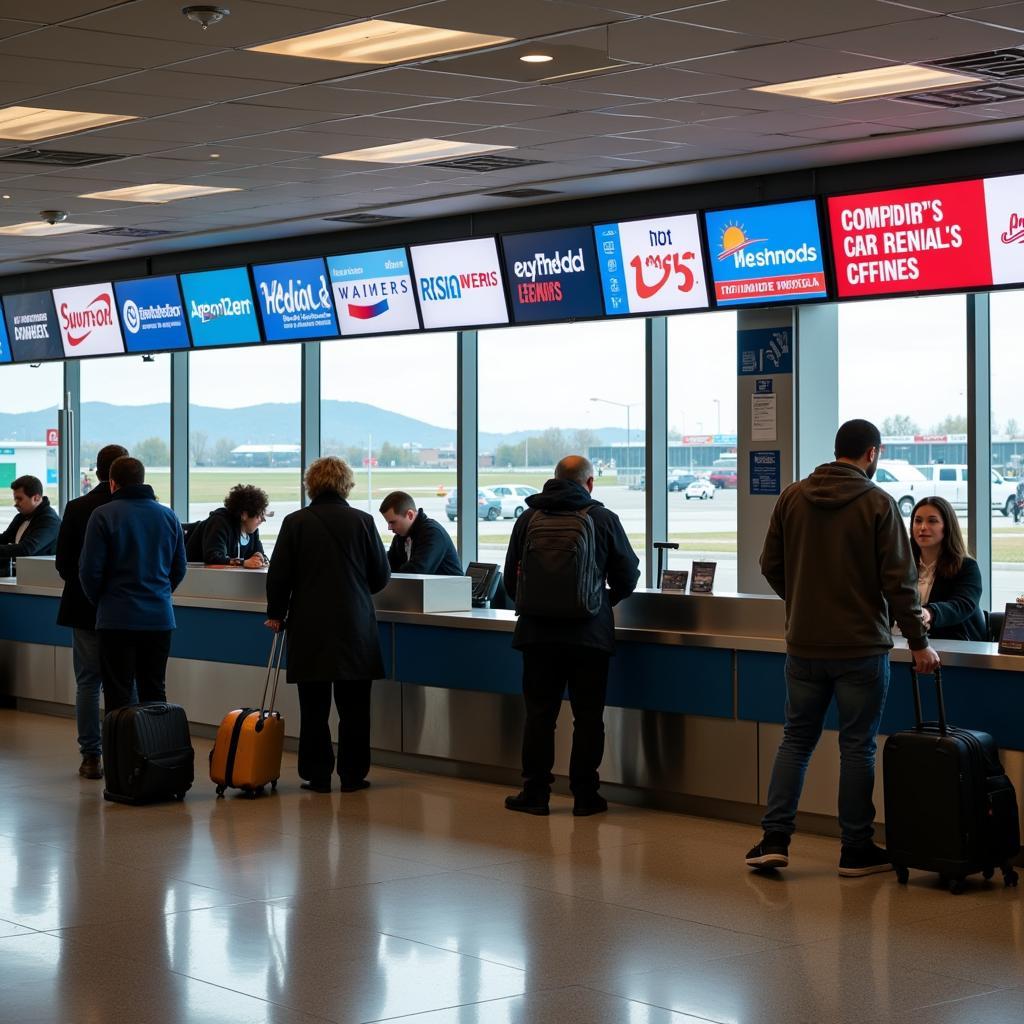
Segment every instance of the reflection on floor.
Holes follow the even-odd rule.
[[[753,836],[749,827],[616,807],[605,817],[573,819],[568,801],[557,799],[550,819],[509,814],[500,806],[505,789],[375,768],[372,790],[344,796],[299,793],[290,754],[278,796],[217,801],[203,774],[184,805],[135,808],[103,803],[100,784],[79,780],[72,721],[3,710],[0,718],[0,1020],[15,1022],[166,1024],[357,1022],[400,1019],[408,1024],[614,1024],[838,1022],[912,1024],[1007,1024],[1024,1018],[1024,927],[1018,893],[974,882],[966,895],[954,898],[921,875],[901,889],[890,874],[851,881],[836,877],[836,843],[810,836],[794,842],[792,870],[774,879],[752,875],[740,861]],[[197,765],[204,766],[209,744],[198,741]]]

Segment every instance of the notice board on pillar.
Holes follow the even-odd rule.
[[[775,374],[791,374],[793,365],[793,338],[792,329],[787,326],[741,330],[737,331],[738,351],[738,372],[739,376]]]

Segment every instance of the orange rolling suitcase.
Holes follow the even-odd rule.
[[[280,775],[284,735],[284,720],[274,709],[284,650],[284,633],[274,633],[266,682],[259,709],[245,708],[230,711],[221,722],[210,758],[210,778],[217,786],[217,797],[222,797],[227,788],[240,788],[253,798],[269,784],[275,789]],[[267,697],[273,675],[273,685],[268,708]]]

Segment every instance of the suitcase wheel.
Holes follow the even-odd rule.
[[[217,785],[216,790],[217,798],[219,799],[223,798],[226,790],[226,787],[223,785]]]
[[[950,880],[949,885],[949,890],[952,895],[962,895],[966,890],[966,882],[963,877],[959,877]]]
[[[897,882],[902,885],[908,884],[909,878],[909,872],[908,868],[901,866],[895,868]]]
[[[993,878],[995,869],[992,867],[986,867],[982,872],[982,876],[984,880],[988,881]]]
[[[276,792],[278,783],[278,779],[274,778],[271,782],[271,787],[272,791]]]
[[[1005,887],[1017,887],[1019,879],[1018,873],[1012,868],[1003,869],[1004,883]]]

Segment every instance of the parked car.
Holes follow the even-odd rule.
[[[497,520],[501,515],[501,500],[490,489],[480,488],[477,492],[477,518],[492,521]],[[458,500],[457,488],[453,488],[449,493],[445,508],[449,521],[457,520]]]
[[[675,492],[683,491],[692,483],[698,479],[697,475],[691,472],[679,470],[674,470],[669,472],[668,485],[668,492]]]
[[[708,478],[711,484],[715,487],[721,489],[736,489],[738,486],[738,477],[736,467],[719,467],[713,469]]]
[[[905,460],[879,460],[874,479],[876,484],[892,496],[897,502],[901,515],[907,517],[911,514],[913,507],[920,498],[933,494],[932,485],[920,471]]]
[[[501,506],[501,514],[503,518],[519,518],[527,507],[525,499],[531,495],[539,493],[538,489],[531,486],[519,484],[497,484],[488,489],[499,498]]]
[[[931,494],[946,498],[956,509],[966,509],[968,505],[968,466],[960,464],[939,464],[917,465],[916,467],[931,485]],[[1008,517],[1012,516],[1016,493],[1016,485],[1006,480],[996,470],[991,470],[991,505],[993,512],[997,511]]]
[[[714,485],[708,479],[696,479],[687,486],[685,490],[685,499],[688,501],[695,498],[702,500],[714,498],[716,489]]]

